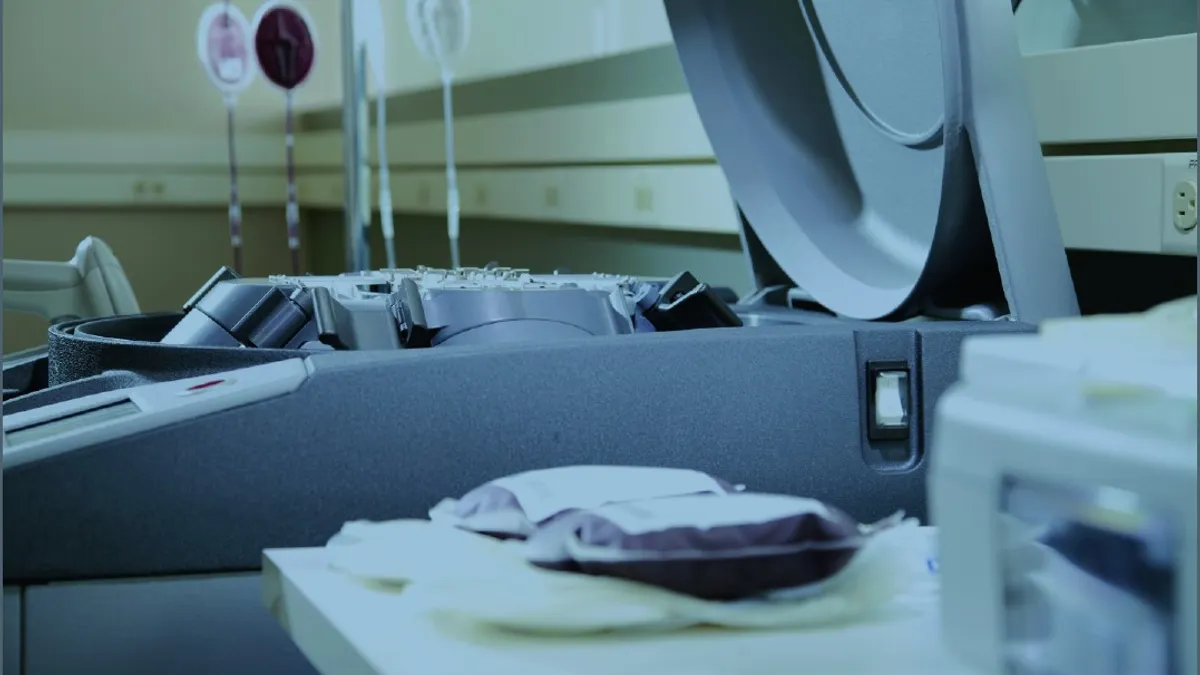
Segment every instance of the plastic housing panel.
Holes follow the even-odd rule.
[[[2,673],[21,673],[23,636],[22,625],[22,590],[17,587],[5,586],[3,590],[3,648]]]
[[[466,346],[454,349],[331,353],[310,357],[312,371],[306,385],[287,396],[95,445],[84,451],[4,471],[5,576],[12,582],[258,569],[263,548],[321,546],[346,520],[422,517],[436,501],[515,470],[595,462],[687,467],[712,473],[759,490],[801,494],[837,504],[864,522],[903,509],[920,518],[925,514],[925,453],[933,402],[956,377],[959,343],[965,334],[1031,330],[1029,326],[1008,322],[951,322],[890,325],[757,327],[595,337],[542,345]],[[868,362],[908,362],[918,405],[899,461],[887,461],[896,450],[867,440],[862,402]]]
[[[759,0],[752,9],[726,0],[666,0],[675,45],[700,118],[747,225],[791,282],[838,316],[861,319],[895,319],[921,313],[927,308],[1004,301],[1011,316],[1029,322],[1078,313],[1024,80],[1010,3],[1006,0],[941,0],[931,3],[881,3],[870,0]]]
[[[1011,658],[1036,656],[1060,662],[1018,664],[1020,672],[1099,672],[1116,663],[1126,672],[1196,672],[1197,540],[1196,453],[1195,348],[1174,335],[1177,353],[1152,339],[1152,334],[1107,326],[1088,336],[1083,330],[1070,341],[1049,340],[1044,336],[989,337],[970,341],[964,346],[962,379],[938,402],[929,485],[931,514],[941,533],[942,629],[948,647],[978,672],[1018,672]],[[1134,532],[1129,539],[1170,562],[1168,627],[1174,634],[1174,669],[1148,668],[1130,646],[1142,626],[1120,612],[1109,591],[1120,588],[1116,582],[1081,586],[1076,575],[1050,576],[1051,560],[1040,561],[1045,586],[1064,589],[1063,596],[1045,596],[1024,625],[1052,625],[1051,638],[1029,650],[1012,649],[1015,643],[1042,635],[1009,635],[1016,622],[1010,613],[1031,580],[1014,561],[1051,548],[1030,533],[1047,531],[1073,522],[1105,523],[1116,532]],[[1131,559],[1096,546],[1086,558],[1107,561],[1110,571],[1138,570]],[[1110,633],[1077,618],[1092,615],[1113,621],[1118,627]],[[1024,506],[1014,508],[1012,484],[1024,484]],[[1100,515],[1109,507],[1117,515],[1106,522]]]
[[[757,2],[753,11],[719,0],[667,2],[673,33],[693,98],[737,202],[774,258],[796,283],[832,311],[857,318],[881,318],[898,312],[909,300],[924,276],[934,235],[956,229],[979,204],[970,198],[978,193],[961,117],[961,93],[956,71],[943,72],[943,58],[952,58],[957,46],[940,33],[938,3],[899,4],[856,1]],[[864,36],[870,36],[870,50],[862,48]]]
[[[150,675],[161,672],[176,675],[317,675],[313,668],[272,617],[263,602],[262,581],[259,574],[230,575],[166,579],[142,579],[36,586],[25,589],[24,642],[24,668],[5,672],[44,675],[87,673],[94,675]]]

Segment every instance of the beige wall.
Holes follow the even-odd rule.
[[[4,130],[149,131],[225,132],[224,106],[200,67],[195,46],[196,26],[202,10],[214,0],[5,0],[3,28]],[[296,94],[300,108],[332,104],[340,100],[340,69],[338,56],[338,0],[307,0],[322,48],[309,83]],[[283,97],[259,78],[239,99],[240,129],[282,132]],[[259,0],[233,0],[251,18]]]

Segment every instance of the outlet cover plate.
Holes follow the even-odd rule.
[[[1161,230],[1162,236],[1162,253],[1197,256],[1198,241],[1197,232],[1200,228],[1194,228],[1187,232],[1181,232],[1174,223],[1175,203],[1175,186],[1182,181],[1197,182],[1197,155],[1180,154],[1163,158],[1163,182]]]

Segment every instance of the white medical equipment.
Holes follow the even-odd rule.
[[[447,227],[452,267],[460,267],[459,236],[460,201],[455,160],[452,91],[455,65],[469,42],[470,28],[470,6],[468,0],[408,0],[407,6],[408,24],[416,45],[424,57],[437,63],[440,69],[443,92],[443,109],[446,161],[447,201]]]
[[[3,267],[3,304],[5,310],[37,314],[54,323],[71,319],[136,314],[140,312],[136,298],[124,271],[111,248],[101,239],[89,236],[80,243],[71,259],[64,262],[5,259]]]
[[[197,48],[200,62],[209,79],[222,95],[226,111],[230,190],[230,198],[228,211],[230,238],[234,270],[240,274],[243,270],[242,214],[239,194],[235,138],[235,109],[239,95],[253,82],[257,73],[257,66],[251,41],[252,33],[250,22],[241,11],[227,0],[209,6],[201,15],[197,30]]]
[[[377,150],[377,160],[379,167],[379,206],[382,232],[385,246],[386,263],[388,268],[396,268],[394,236],[394,218],[390,182],[390,171],[386,141],[387,133],[386,110],[387,81],[386,76],[386,41],[384,29],[384,19],[380,0],[354,0],[353,14],[355,25],[354,32],[366,52],[366,60],[375,84],[376,95],[375,108],[375,119]],[[368,179],[361,183],[369,186],[369,167],[364,172]],[[369,200],[369,191],[363,189],[362,193]],[[364,220],[369,223],[369,209]]]
[[[1046,323],[1038,335],[969,338],[965,343],[959,383],[938,402],[930,484],[930,504],[934,523],[939,527],[944,643],[979,672],[1110,675],[1196,672],[1197,464],[1196,300],[1192,297],[1141,315]]]

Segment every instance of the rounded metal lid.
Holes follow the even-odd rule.
[[[700,116],[738,204],[757,237],[792,281],[825,307],[848,318],[877,319],[905,313],[929,288],[978,258],[979,247],[963,240],[987,236],[972,155],[963,126],[958,40],[951,3],[883,2],[879,0],[758,0],[750,4],[718,0],[679,0],[666,3],[677,50]]]

